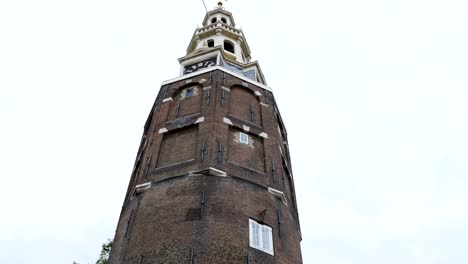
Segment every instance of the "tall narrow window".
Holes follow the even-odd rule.
[[[229,52],[234,53],[234,45],[230,42],[226,40],[224,42],[224,50],[228,51]]]
[[[257,249],[265,252],[271,255],[274,255],[273,245],[272,232],[272,228],[266,225],[261,224],[254,220],[250,219],[249,220],[249,230],[250,246]]]
[[[226,18],[221,18],[222,23],[227,24],[227,22]]]
[[[217,22],[217,18],[215,16],[213,19],[212,17],[211,23],[216,23]]]

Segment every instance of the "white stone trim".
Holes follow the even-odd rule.
[[[160,167],[156,167],[155,170],[159,171],[168,168],[179,165],[184,164],[190,163],[196,160],[194,159],[189,159],[191,160],[187,160],[175,163]]]
[[[168,132],[169,131],[165,128],[161,128],[161,130],[160,128],[158,133],[161,134]]]
[[[151,182],[145,182],[147,183],[140,184],[135,186],[133,194],[133,196],[137,195],[142,193],[150,188],[151,188],[152,184]]]
[[[258,96],[262,96],[262,95],[259,91],[255,91],[255,95]]]
[[[199,124],[198,123],[204,122],[205,118],[203,117],[199,117],[195,122],[195,124]]]
[[[243,129],[244,131],[249,132],[250,131],[250,127],[249,127],[245,125],[243,125]]]
[[[200,70],[193,73],[188,74],[164,81],[161,85],[165,85],[173,83],[182,80],[190,78],[206,73],[216,70],[219,70],[230,74],[240,79],[259,87],[268,91],[272,91],[272,88],[269,87],[261,83],[251,80],[246,77],[234,72],[224,68],[220,66],[214,66],[204,69]],[[183,70],[183,65],[182,68]]]
[[[270,187],[268,187],[268,192],[269,192],[281,200],[282,200],[285,205],[288,206],[288,205],[286,197],[283,192]]]
[[[202,79],[198,82],[201,84],[205,83],[207,80],[206,79]]]
[[[242,82],[242,85],[246,87],[249,87],[249,83],[245,82]]]
[[[191,83],[194,81],[191,79],[189,79],[184,82],[187,84]]]
[[[224,87],[226,86],[221,86],[222,89],[227,91],[230,92],[231,91],[230,88]]]
[[[174,100],[170,97],[168,98],[163,99],[162,103],[163,101],[163,103],[171,101],[172,101]]]
[[[202,170],[190,172],[190,174],[207,174],[212,176],[227,177],[227,173],[226,172],[212,167],[208,167],[208,168]]]
[[[260,133],[259,136],[260,136],[267,139],[268,138],[268,134],[264,132]]]
[[[209,87],[204,87],[203,90],[208,90],[212,88],[211,86],[207,86]]]
[[[262,102],[260,102],[260,104],[261,106],[268,107],[269,105]]]
[[[225,117],[223,119],[224,123],[226,123],[232,126],[233,124],[231,120]]]

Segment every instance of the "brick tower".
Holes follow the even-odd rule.
[[[220,5],[205,15],[202,28],[197,28],[188,47],[186,56],[180,58],[180,76],[163,83],[147,120],[119,220],[110,257],[110,264],[223,264],[259,263],[270,264],[302,264],[300,245],[301,237],[286,131],[271,90],[266,84],[263,74],[257,61],[251,61],[250,49],[242,31],[235,27],[233,16]]]

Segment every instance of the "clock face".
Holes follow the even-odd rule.
[[[217,65],[216,64],[216,57],[215,57],[204,61],[198,62],[194,64],[190,65],[184,67],[184,74],[187,74],[198,71],[198,70],[213,66]]]

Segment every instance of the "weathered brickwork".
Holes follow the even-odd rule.
[[[172,101],[169,103],[171,104],[167,121],[195,114],[200,113],[201,109],[201,104],[202,96],[200,95],[201,91],[201,86],[196,84],[189,84],[177,90],[177,92],[171,97]],[[191,95],[187,95],[188,91],[190,91]]]
[[[244,167],[249,168],[263,173],[265,172],[264,159],[265,161],[263,138],[248,133],[234,128],[230,128],[229,131],[227,149],[226,148],[227,156],[227,160],[234,163]],[[249,144],[245,144],[241,143],[239,137],[241,133],[245,133],[248,137]]]
[[[260,103],[257,97],[252,90],[246,89],[241,86],[234,86],[230,89],[229,98],[229,113],[233,116],[237,117],[247,122],[262,126],[262,120],[261,116]]]
[[[162,167],[186,161],[194,160],[196,153],[196,147],[198,131],[198,127],[195,125],[192,126],[172,131],[163,134],[163,139],[161,144],[161,148],[157,165],[157,167]]]
[[[110,259],[111,264],[167,263],[230,264],[252,263],[279,264],[301,264],[300,242],[301,238],[291,168],[287,146],[287,134],[276,106],[272,93],[220,70],[212,71],[165,85],[161,89],[147,121],[116,232]],[[249,218],[271,227],[273,231],[274,256],[249,246]],[[248,134],[249,144],[240,142],[240,133]],[[272,193],[269,188],[284,192],[284,198]],[[189,97],[185,95],[187,87],[196,89]],[[175,114],[179,104],[179,114]]]

